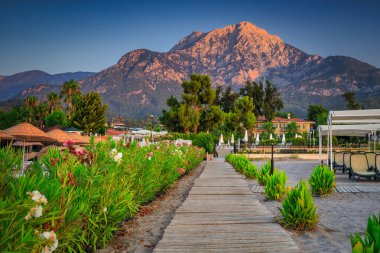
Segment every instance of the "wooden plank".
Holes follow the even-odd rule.
[[[263,192],[263,187],[256,185],[248,186],[246,181],[225,162],[216,160],[207,164],[202,174],[196,181],[185,201],[177,210],[173,219],[166,229],[162,239],[157,245],[153,252],[299,252],[297,246],[287,233],[275,222],[273,216],[258,200],[252,192]]]

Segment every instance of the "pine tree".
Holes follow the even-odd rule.
[[[73,125],[83,130],[87,133],[96,133],[104,127],[106,123],[106,119],[105,115],[107,108],[107,104],[103,105],[101,96],[97,92],[92,92],[79,97],[77,102],[75,112],[73,116]]]

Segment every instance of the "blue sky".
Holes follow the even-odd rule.
[[[116,63],[119,58],[129,51],[140,48],[163,52],[169,50],[178,40],[194,31],[207,31],[243,21],[249,21],[273,34],[277,35],[286,42],[311,54],[316,53],[324,57],[331,55],[340,55],[351,56],[380,68],[380,1],[360,0],[315,0],[281,0],[232,0],[204,1],[192,0],[158,0],[120,1],[94,0],[90,1],[70,0],[65,1],[57,0],[0,0],[0,75],[8,75],[27,70],[39,69],[52,74],[71,71],[99,71]]]

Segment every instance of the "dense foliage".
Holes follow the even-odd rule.
[[[56,110],[52,112],[52,113],[45,117],[45,123],[47,127],[51,127],[58,126],[62,128],[64,128],[66,127],[68,123],[65,113],[61,110]]]
[[[266,197],[269,199],[274,200],[279,200],[283,198],[286,195],[289,188],[286,186],[287,180],[288,179],[286,175],[285,171],[282,171],[274,170],[273,175],[268,175],[268,176],[266,180],[266,185],[264,189]]]
[[[211,132],[216,131],[226,134],[235,133],[235,137],[241,137],[240,133],[253,128],[256,122],[256,117],[260,115],[266,116],[268,120],[272,120],[277,112],[283,108],[283,103],[281,99],[280,94],[276,87],[267,80],[264,87],[263,83],[247,82],[245,86],[241,88],[239,93],[234,92],[231,85],[227,86],[225,90],[220,86],[213,90],[209,76],[193,74],[188,81],[182,83],[183,90],[182,97],[182,102],[172,96],[166,101],[171,110],[164,110],[160,119],[161,123],[170,131],[192,133],[207,131]]]
[[[103,105],[101,96],[96,92],[91,92],[79,97],[76,103],[76,108],[72,120],[75,127],[82,129],[87,133],[96,133],[100,131],[107,123],[106,121],[105,114],[107,110],[107,104]]]
[[[308,181],[311,188],[312,193],[317,196],[324,196],[332,192],[334,188],[335,184],[335,174],[333,170],[330,170],[328,166],[325,166],[317,165],[311,175]]]
[[[313,104],[315,105],[309,105],[307,112],[307,119],[315,122],[315,126],[316,128],[320,125],[327,125],[328,111],[323,105]]]
[[[265,82],[265,86],[261,83],[251,82],[247,82],[245,86],[239,90],[242,96],[247,96],[253,99],[254,105],[254,114],[257,116],[265,116],[266,120],[269,121],[273,120],[275,116],[277,111],[279,111],[284,107],[283,102],[281,98],[280,93],[275,85],[273,85],[270,81],[266,80]]]
[[[46,98],[44,100],[40,100],[33,96],[26,97],[23,101],[21,106],[14,106],[11,110],[4,112],[0,112],[0,129],[5,129],[23,122],[28,122],[40,128],[47,127],[53,127],[57,126],[63,128],[75,125],[75,127],[85,131],[85,132],[102,133],[106,124],[105,115],[107,104],[103,105],[102,100],[100,95],[91,93],[84,95],[81,94],[79,88],[79,84],[73,80],[64,83],[60,88],[60,94],[54,93],[47,94]],[[61,100],[65,103],[63,107]]]
[[[214,149],[214,145],[215,139],[213,135],[209,133],[199,133],[195,134],[191,133],[185,134],[187,133],[176,133],[174,132],[161,137],[162,140],[177,140],[175,139],[191,140],[193,145],[204,148],[207,153],[213,153]]]
[[[247,157],[243,155],[233,154],[228,154],[225,158],[225,160],[231,164],[235,169],[237,171],[246,176],[247,178],[254,179],[256,178],[258,173],[257,170],[257,166],[251,163],[251,162]]]
[[[379,216],[374,215],[369,217],[368,220],[366,231],[365,236],[364,234],[364,239],[361,237],[359,233],[355,233],[355,235],[350,238],[351,242],[352,250],[353,253],[379,253],[380,251],[380,214],[379,212]]]
[[[50,252],[56,249],[57,252],[89,252],[105,246],[125,219],[129,219],[138,212],[140,205],[149,202],[158,194],[171,186],[174,181],[198,165],[203,160],[204,150],[196,147],[186,146],[177,147],[171,144],[155,146],[139,147],[134,143],[129,147],[110,141],[91,145],[87,148],[77,148],[68,143],[69,148],[60,151],[56,148],[51,149],[39,162],[34,162],[30,170],[23,175],[16,173],[20,168],[22,159],[20,153],[16,153],[10,148],[0,150],[0,229],[0,252]]]
[[[271,165],[270,161],[267,161],[267,163],[263,164],[258,174],[257,179],[260,185],[265,186],[266,184],[267,179],[269,175],[271,167]]]
[[[316,207],[314,204],[312,196],[309,191],[307,183],[301,180],[300,181],[295,187],[295,188],[288,192],[287,196],[282,203],[282,208],[279,209],[281,213],[281,217],[279,221],[284,227],[290,228],[301,231],[313,229],[319,220],[319,216],[316,212]]]
[[[179,132],[196,133],[199,131],[209,131],[216,127],[224,121],[224,114],[220,107],[215,105],[216,101],[216,91],[212,87],[211,82],[209,77],[204,75],[192,74],[190,76],[190,80],[184,81],[182,84],[183,91],[182,96],[182,100],[180,103],[176,98],[172,96],[167,100],[167,104],[170,108],[169,112],[164,109],[160,120],[168,130]]]

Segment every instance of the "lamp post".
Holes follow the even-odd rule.
[[[153,143],[153,121],[154,115],[152,114],[150,115],[151,121],[151,140]]]

